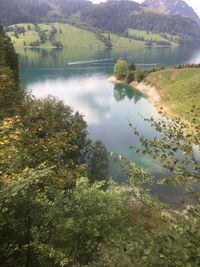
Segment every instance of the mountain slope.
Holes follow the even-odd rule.
[[[145,41],[139,40],[130,39],[113,34],[109,33],[99,33],[87,31],[76,27],[69,24],[57,23],[52,23],[44,24],[46,23],[37,24],[37,29],[35,24],[28,23],[30,24],[24,23],[26,24],[19,24],[13,25],[6,27],[7,33],[10,37],[13,43],[17,48],[24,47],[33,47],[35,46],[45,48],[53,47],[66,48],[103,48],[108,47],[108,40],[110,47],[129,47],[129,48],[145,46]],[[55,33],[53,38],[50,38],[53,29]],[[155,35],[159,41],[161,37],[159,35]],[[143,33],[138,31],[138,35]],[[166,42],[168,40],[162,39]]]
[[[191,18],[191,19],[199,24],[200,24],[200,19],[193,9],[185,2],[181,0],[145,0],[143,3],[143,4],[157,9],[166,14],[177,15],[178,15]]]
[[[174,35],[178,35],[180,40],[181,45],[200,45],[200,26],[190,18],[172,15],[166,15],[153,12],[148,12],[144,11],[144,6],[130,1],[110,1],[106,3],[102,3],[98,5],[94,5],[92,9],[81,14],[81,20],[86,22],[94,27],[104,30],[111,31],[115,33],[126,33],[127,29],[130,28],[147,31],[159,33],[168,33]]]
[[[42,20],[51,9],[51,6],[46,2],[42,0],[0,0],[0,21],[5,25],[9,25],[22,22],[30,22],[37,23]]]
[[[18,23],[30,23],[53,22],[65,22],[84,29],[94,32],[99,31],[107,31],[128,37],[127,32],[129,28],[156,33],[165,33],[176,36],[179,40],[179,44],[184,45],[200,45],[200,27],[196,22],[189,18],[175,15],[167,15],[156,11],[158,10],[128,0],[110,1],[98,5],[86,0],[6,0],[0,0],[0,17],[5,26]],[[174,42],[173,38],[168,41]]]
[[[72,14],[77,14],[86,10],[88,10],[93,6],[92,2],[85,0],[0,0],[0,21],[5,25],[10,25],[20,23],[37,23],[49,20],[53,20],[64,19],[68,18]]]

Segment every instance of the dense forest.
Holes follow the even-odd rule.
[[[92,7],[94,9],[82,13],[82,17],[83,21],[88,21],[90,25],[104,30],[108,30],[117,33],[125,33],[127,28],[131,28],[159,33],[167,33],[179,36],[181,45],[198,45],[200,42],[200,26],[189,18],[177,16],[159,14],[152,12],[143,12],[143,8],[141,5],[128,1],[112,1]]]
[[[0,0],[0,17],[4,25],[9,25],[19,23],[62,22],[67,22],[79,27],[95,31],[95,29],[117,33],[126,36],[127,29],[131,28],[159,33],[169,33],[179,37],[179,43],[182,45],[199,45],[200,41],[200,26],[190,18],[173,15],[168,15],[160,14],[153,9],[149,9],[143,5],[129,1],[110,1],[96,5],[84,0],[70,0],[66,1],[62,0],[53,1],[37,0],[33,1],[29,0],[23,2],[20,0],[10,1]]]
[[[193,185],[199,181],[200,173],[199,162],[193,157],[193,144],[199,145],[200,127],[200,120],[194,107],[191,111],[191,118],[192,126],[177,119],[172,120],[168,125],[165,120],[155,121],[151,118],[146,120],[160,133],[154,140],[145,139],[130,121],[129,125],[135,135],[139,137],[142,147],[142,152],[160,160],[163,166],[175,174],[171,178],[158,180],[158,184],[168,184],[181,185],[188,194],[190,206],[182,202],[183,211],[173,211],[150,195],[149,190],[153,182],[152,178],[134,164],[116,156],[115,163],[119,165],[121,171],[128,179],[125,184],[119,185],[113,182],[108,174],[110,157],[101,141],[92,142],[87,136],[87,126],[82,115],[74,111],[60,100],[50,97],[42,99],[36,99],[21,89],[18,71],[18,60],[12,44],[1,28],[0,35],[1,48],[0,53],[0,99],[1,103],[0,126],[0,266],[5,267],[13,266],[20,267],[58,266],[69,267],[81,266],[96,267],[106,266],[111,267],[142,266],[140,267],[179,266],[196,267],[200,265],[200,209],[199,205],[200,197]],[[184,159],[177,156],[177,150],[183,151]]]
[[[18,60],[17,55],[9,38],[4,32],[2,26],[0,26],[0,89],[1,87],[0,94],[0,117],[1,119],[8,115],[14,115],[20,107],[22,103],[23,95],[23,91],[20,86],[19,75],[18,64]]]
[[[0,15],[1,21],[4,25],[8,25],[16,23],[25,22],[35,22],[39,21],[44,17],[45,17],[47,13],[51,10],[51,7],[44,1],[34,0],[36,1],[28,0],[14,0],[10,1],[2,0],[0,2]]]

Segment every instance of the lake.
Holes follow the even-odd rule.
[[[200,59],[200,49],[175,47],[177,48],[147,48],[125,49],[53,49],[46,50],[42,49],[18,49],[20,61],[20,70],[22,83],[31,93],[37,97],[43,97],[49,95],[55,96],[63,100],[75,110],[78,110],[84,117],[88,125],[88,130],[89,138],[93,140],[102,140],[110,153],[117,153],[134,162],[145,169],[150,174],[156,177],[161,175],[165,172],[158,162],[151,159],[150,157],[135,153],[130,147],[139,145],[139,142],[130,128],[128,122],[130,121],[146,136],[151,138],[156,134],[142,118],[152,116],[155,118],[159,117],[158,112],[145,96],[140,91],[132,89],[128,86],[119,84],[115,85],[108,82],[108,77],[113,74],[113,68],[116,60],[122,57],[130,63],[141,64],[159,64],[159,66],[172,66],[185,63],[199,63]],[[80,61],[93,61],[84,64]],[[110,59],[105,61],[97,61],[103,59]]]

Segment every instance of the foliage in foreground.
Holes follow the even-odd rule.
[[[90,181],[86,178],[87,172],[81,159],[83,154],[72,153],[78,144],[79,138],[83,138],[81,144],[85,139],[85,125],[78,115],[72,115],[70,108],[53,99],[44,100],[31,100],[28,104],[27,110],[22,118],[5,119],[1,124],[1,135],[3,139],[0,148],[1,161],[0,208],[0,260],[1,266],[99,266],[117,266],[121,267],[130,266],[199,266],[200,262],[199,244],[200,238],[199,205],[191,208],[186,217],[178,215],[164,207],[150,196],[141,186],[148,183],[149,178],[140,169],[126,161],[121,167],[129,178],[130,183],[120,186],[113,183],[95,182],[94,178]],[[177,121],[173,130],[174,139],[170,141],[183,137],[182,128]],[[183,136],[190,139],[194,142],[194,136]],[[82,125],[83,136],[77,125]],[[93,156],[95,152],[95,144],[91,149]],[[161,124],[157,123],[157,129],[161,131]],[[180,168],[186,176],[187,170]],[[148,141],[140,139],[143,145]],[[154,141],[159,150],[159,142]],[[59,165],[57,159],[63,159]],[[162,146],[169,150],[163,142]],[[33,154],[35,146],[37,153]],[[164,139],[168,144],[170,140]],[[190,141],[186,149],[190,146]],[[66,128],[69,123],[70,127]]]
[[[23,99],[23,91],[19,84],[18,69],[18,58],[10,39],[4,32],[2,27],[0,25],[0,120],[8,116],[12,116],[19,112]]]
[[[121,225],[117,223],[121,220],[122,209],[119,213],[118,208],[120,204],[120,191],[110,188],[105,191],[101,189],[102,183],[96,183],[92,185],[84,178],[78,180],[74,189],[64,191],[56,189],[53,184],[55,178],[51,170],[41,166],[34,170],[26,169],[11,182],[1,189],[1,199],[0,203],[1,209],[0,223],[1,243],[1,256],[0,258],[1,266],[67,266],[68,262],[71,266],[78,263],[85,264],[93,258],[99,245],[110,238],[117,233]]]
[[[149,154],[153,158],[159,160],[164,167],[171,171],[172,175],[168,178],[161,180],[165,183],[184,186],[184,188],[199,204],[200,196],[197,184],[199,184],[200,178],[200,120],[198,115],[200,111],[194,105],[189,113],[190,121],[184,121],[177,117],[167,121],[165,117],[161,116],[161,118],[157,120],[151,117],[145,119],[155,130],[157,132],[157,136],[152,139],[148,139],[142,134],[130,123],[130,126],[134,129],[134,134],[139,137],[142,147],[141,151],[145,154]],[[160,114],[165,116],[166,114],[161,107]]]
[[[55,178],[51,170],[42,165],[36,169],[26,169],[11,182],[1,188],[0,201],[0,231],[1,237],[0,246],[1,254],[0,261],[2,266],[93,266],[147,266],[199,266],[200,262],[199,244],[200,240],[199,218],[195,217],[185,219],[167,211],[149,196],[145,191],[137,189],[130,185],[123,187],[110,183],[105,190],[104,182],[95,182],[92,186],[86,178],[80,178],[73,189],[61,190],[54,187],[53,182]]]
[[[13,266],[65,266],[69,267],[76,266],[117,266],[121,267],[130,266],[152,267],[157,266],[200,266],[200,223],[199,196],[194,191],[192,196],[196,198],[196,206],[191,208],[186,217],[175,213],[162,206],[159,202],[154,200],[144,188],[149,181],[148,176],[134,165],[127,162],[123,163],[122,169],[129,178],[130,183],[122,186],[117,185],[111,182],[97,182],[105,173],[107,166],[107,153],[101,142],[91,144],[87,137],[87,127],[81,115],[74,112],[61,101],[51,98],[40,100],[27,98],[21,108],[23,115],[4,119],[0,124],[0,170],[1,174],[0,185],[0,265],[4,267]],[[156,139],[149,141],[138,133],[141,142],[145,148],[144,153],[149,153],[154,157],[158,157],[170,169],[173,165],[174,176],[170,182],[175,181],[179,184],[183,184],[191,192],[193,182],[199,181],[199,163],[192,158],[191,144],[199,144],[199,118],[194,114],[193,123],[190,134],[182,130],[184,126],[178,119],[168,126],[165,121],[161,122],[154,122],[151,118],[149,122],[164,136],[162,140]],[[179,162],[175,159],[177,148],[184,150],[184,158]],[[193,171],[184,166],[197,167]]]

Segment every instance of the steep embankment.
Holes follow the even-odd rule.
[[[166,109],[167,113],[173,113],[188,119],[188,113],[195,104],[195,108],[200,108],[200,68],[185,68],[181,69],[169,68],[171,69],[166,69],[151,73],[145,78],[145,83],[155,87],[161,98],[157,101],[157,105],[162,106]]]

